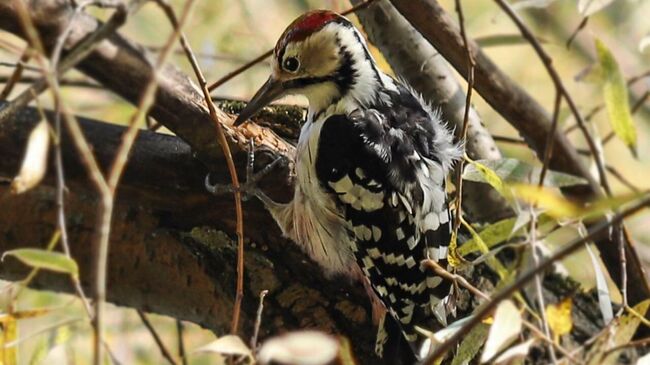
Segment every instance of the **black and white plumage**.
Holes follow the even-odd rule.
[[[423,268],[420,261],[430,258],[446,264],[451,222],[445,189],[445,178],[460,153],[444,123],[409,87],[379,71],[361,35],[347,19],[328,11],[316,11],[301,16],[288,27],[278,42],[272,64],[273,74],[241,114],[235,124],[242,122],[264,105],[285,94],[303,94],[309,99],[309,113],[298,143],[296,161],[296,186],[293,200],[287,204],[276,203],[265,197],[261,197],[286,236],[301,244],[307,253],[330,274],[343,274],[365,281],[375,300],[382,303],[400,328],[415,354],[419,353],[416,325],[426,326],[427,321],[436,318],[439,323],[445,324],[444,298],[449,294],[450,284]],[[378,352],[385,339],[380,331]]]

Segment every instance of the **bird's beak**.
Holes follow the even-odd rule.
[[[240,113],[233,125],[237,126],[246,121],[261,109],[284,94],[285,90],[282,82],[275,79],[271,76],[257,92],[246,106]]]

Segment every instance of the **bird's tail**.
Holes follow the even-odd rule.
[[[441,320],[440,315],[433,315],[432,310],[422,306],[418,306],[413,309],[413,314],[408,321],[401,321],[388,313],[380,322],[377,336],[377,340],[375,350],[378,355],[383,358],[386,364],[398,364],[409,365],[414,364],[426,357],[431,349],[431,339],[421,331],[417,330],[416,328],[439,330],[443,328],[446,324],[446,316]]]

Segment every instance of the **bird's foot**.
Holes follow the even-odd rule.
[[[232,193],[236,191],[243,193],[242,200],[247,200],[252,196],[256,197],[265,202],[270,199],[266,195],[258,186],[259,181],[267,175],[281,163],[281,162],[286,161],[286,157],[281,155],[257,172],[254,171],[255,151],[254,145],[251,139],[249,145],[246,168],[246,181],[240,184],[238,190],[231,184],[222,184],[218,183],[212,184],[210,181],[210,175],[209,172],[205,179],[205,187],[207,191],[214,195],[219,195],[227,193]]]

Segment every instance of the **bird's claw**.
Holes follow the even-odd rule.
[[[210,172],[206,177],[204,183],[206,190],[213,195],[219,195],[227,193],[232,193],[238,191],[243,194],[242,200],[248,200],[252,196],[260,198],[265,195],[257,185],[258,182],[272,171],[277,166],[282,162],[287,160],[282,154],[255,174],[254,170],[255,150],[252,140],[249,145],[246,169],[246,178],[245,182],[240,184],[239,188],[235,188],[232,184],[211,184],[210,179]]]

